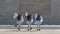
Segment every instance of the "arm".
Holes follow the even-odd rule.
[[[35,14],[35,21],[37,17],[37,14]]]
[[[33,22],[33,18],[32,17],[31,22]]]
[[[28,16],[28,13],[26,11],[25,16]]]
[[[24,21],[23,16],[21,16],[21,21]]]
[[[13,17],[14,20],[18,15],[16,12]]]
[[[31,18],[31,22],[33,22],[34,21],[33,16],[32,14]]]
[[[39,17],[41,18],[40,22],[43,22],[43,20],[42,16]]]

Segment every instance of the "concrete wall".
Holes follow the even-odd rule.
[[[59,20],[60,15],[59,17],[60,12],[59,14],[60,10],[59,9],[60,5],[59,7],[60,1],[59,3],[60,0],[0,0],[0,24],[13,24],[17,21],[15,20],[13,20],[13,14],[16,12],[21,11],[23,14],[23,16],[25,12],[29,10],[30,11],[31,11],[33,15],[37,10],[40,11],[41,15],[42,15],[44,20],[43,24],[51,24],[49,25],[54,24],[59,24],[60,20],[59,22],[60,18]]]
[[[11,24],[15,22],[14,20],[13,22],[13,16],[14,12],[17,12],[19,7],[18,8],[19,4],[19,0],[0,0],[0,24],[10,24],[11,22]]]
[[[60,14],[59,16],[60,12],[60,1],[59,3],[60,0],[51,0],[51,8],[52,20],[51,20],[53,24],[55,23],[56,24],[60,24]]]

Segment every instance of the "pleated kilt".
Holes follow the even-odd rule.
[[[21,20],[17,20],[16,24],[21,25],[23,22]]]
[[[37,25],[39,25],[43,23],[38,20],[37,19],[34,23]]]
[[[31,25],[33,23],[30,21],[25,22],[28,24],[26,25]]]

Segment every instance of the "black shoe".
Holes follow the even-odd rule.
[[[30,30],[28,29],[27,29],[28,31]]]
[[[39,31],[41,30],[40,28]]]
[[[42,29],[37,29],[37,31],[40,31]]]
[[[39,30],[38,28],[37,31]]]
[[[30,30],[32,29],[31,27]]]
[[[18,28],[18,31],[20,31],[20,28]]]

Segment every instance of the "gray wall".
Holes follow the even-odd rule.
[[[51,3],[50,2],[52,1],[48,0],[20,0],[20,8],[19,6],[20,9],[19,10],[23,12],[29,11],[28,10],[32,12],[33,15],[36,11],[40,11],[41,15],[42,15],[44,20],[43,24],[49,24],[51,21]]]
[[[17,12],[19,7],[18,8],[19,2],[19,0],[0,0],[0,16],[1,14],[0,19],[0,24],[8,24],[12,23],[11,24],[16,22],[14,21],[13,20],[13,16],[14,12]]]
[[[51,10],[52,18],[51,22],[56,24],[60,24],[60,0],[51,0]]]
[[[60,23],[60,17],[59,19],[60,15],[59,17],[60,11],[59,9],[60,5],[60,1],[59,3],[60,0],[0,0],[0,24],[5,24],[10,25],[8,24],[13,24],[17,21],[13,19],[13,14],[16,12],[21,11],[23,14],[23,16],[25,12],[29,10],[30,11],[31,11],[33,15],[36,11],[40,11],[41,15],[42,15],[44,20],[43,24],[49,25],[47,24],[51,25],[54,24],[52,25],[56,24],[60,24],[59,21]]]

